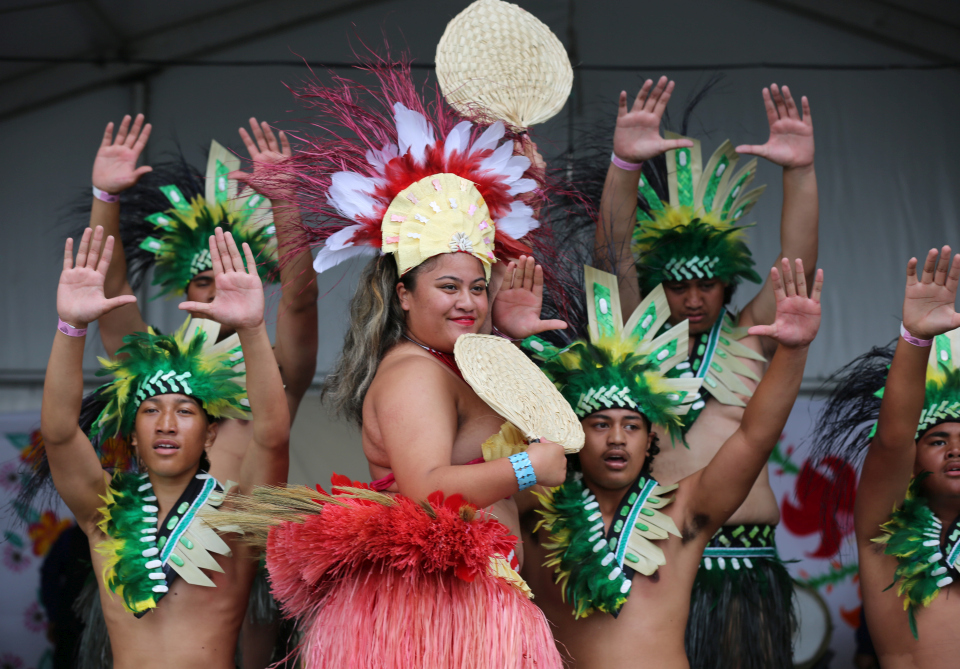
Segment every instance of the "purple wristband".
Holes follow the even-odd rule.
[[[901,321],[900,330],[900,334],[906,342],[918,347],[929,347],[933,344],[933,339],[925,340],[913,336],[907,331],[902,322]]]
[[[517,339],[513,338],[499,330],[496,326],[492,326],[492,334],[499,337],[503,338],[509,341],[514,342],[518,341]]]
[[[58,318],[58,331],[68,336],[75,337],[81,337],[85,336],[87,332],[87,328],[80,329],[74,327]]]
[[[637,163],[631,163],[618,158],[615,153],[611,153],[611,162],[617,167],[626,171],[640,171],[643,166],[643,162]]]
[[[119,195],[115,195],[99,189],[95,186],[92,186],[92,191],[95,198],[107,203],[115,203],[119,202]]]

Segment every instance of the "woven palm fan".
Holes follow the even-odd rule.
[[[580,421],[568,403],[538,367],[515,346],[505,339],[494,336],[468,334],[459,337],[454,348],[455,359],[465,379],[481,399],[523,432],[527,439],[546,439],[562,445],[567,453],[578,453],[584,445],[585,437]]]
[[[565,48],[548,27],[530,13],[513,4],[499,0],[475,0],[449,23],[438,45],[436,56],[436,73],[446,101],[464,116],[492,121],[500,119],[517,132],[552,118],[562,109],[572,89],[573,73]]]

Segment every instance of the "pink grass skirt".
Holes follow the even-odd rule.
[[[273,592],[286,616],[298,618],[304,637],[298,654],[306,669],[515,669],[523,668],[558,669],[564,665],[542,611],[515,586],[489,572],[490,556],[510,553],[515,540],[504,525],[483,516],[457,496],[444,499],[435,493],[424,506],[399,495],[392,506],[339,497],[338,504],[325,503],[321,514],[305,516],[303,523],[286,522],[271,529],[266,558]],[[348,490],[334,487],[334,495]]]

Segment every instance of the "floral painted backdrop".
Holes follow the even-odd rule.
[[[0,415],[0,535],[0,589],[3,605],[0,609],[0,669],[42,669],[50,666],[51,659],[46,616],[40,601],[40,569],[44,558],[59,535],[74,522],[60,500],[49,495],[30,507],[19,506],[14,502],[21,488],[20,464],[30,458],[38,437],[39,411],[19,414]]]
[[[822,404],[821,401],[800,399],[796,404],[779,443],[770,460],[769,469],[771,484],[780,506],[781,520],[777,534],[777,544],[783,560],[797,560],[787,566],[796,582],[814,589],[822,597],[830,612],[833,632],[830,648],[836,653],[830,667],[843,668],[852,667],[855,648],[854,634],[860,623],[860,598],[856,551],[853,535],[853,508],[857,475],[850,465],[838,459],[829,459],[817,465],[808,459],[810,444],[808,438]],[[835,513],[825,513],[824,508],[835,509]]]

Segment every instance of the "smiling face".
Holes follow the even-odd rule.
[[[590,415],[581,421],[586,438],[584,447],[579,453],[579,462],[585,478],[592,484],[608,490],[617,490],[628,487],[637,479],[643,468],[653,437],[645,418],[635,410],[619,409],[603,409]]]
[[[180,394],[164,394],[145,399],[138,408],[132,443],[149,471],[163,477],[175,477],[194,472],[199,465],[204,450],[212,446],[217,434],[217,424],[209,422],[200,404],[193,398]]]
[[[669,321],[673,326],[685,320],[689,320],[690,335],[696,335],[709,332],[719,316],[724,306],[726,284],[716,279],[689,279],[691,280],[664,282],[664,287],[671,314]]]
[[[949,422],[936,425],[926,431],[917,442],[917,448],[914,469],[915,475],[925,471],[931,473],[922,482],[924,493],[931,499],[945,499],[960,500],[960,423]]]
[[[487,283],[482,263],[472,255],[464,253],[448,253],[433,257],[422,265],[416,275],[414,284],[410,288],[401,281],[396,288],[401,307],[405,313],[406,328],[412,338],[439,351],[451,353],[460,334],[476,334],[486,319],[488,308]]]

